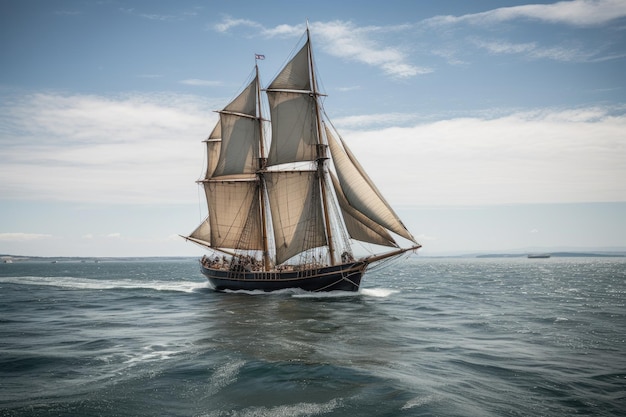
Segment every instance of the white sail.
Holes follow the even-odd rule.
[[[240,174],[251,174],[256,172],[258,168],[258,163],[259,125],[258,120],[237,115],[223,113],[220,115],[222,128],[222,140],[220,150],[220,156],[213,175],[215,177]]]
[[[210,235],[210,242],[212,247],[252,250],[263,250],[258,191],[258,181],[254,180],[210,181],[204,183],[206,192],[209,211]]]
[[[258,80],[255,76],[248,86],[233,100],[222,110],[226,112],[238,113],[254,117],[256,117],[257,103],[257,96]]]
[[[327,137],[333,160],[341,186],[347,200],[352,207],[358,211],[376,222],[380,225],[401,236],[411,241],[415,242],[414,238],[407,230],[393,210],[379,192],[373,183],[369,178],[356,159],[342,140],[343,150],[339,145],[330,130],[326,128]]]
[[[270,112],[272,123],[272,140],[268,156],[268,165],[274,165],[293,162],[316,160],[317,155],[317,145],[319,141],[319,133],[317,127],[317,104],[310,76],[310,43],[307,41],[297,54],[290,60],[266,90],[270,107]]]
[[[202,243],[207,246],[210,246],[210,238],[211,240],[210,231],[210,227],[209,218],[207,217],[190,235],[189,237],[194,239]]]
[[[209,136],[205,141],[207,148],[207,163],[206,170],[204,178],[209,179],[212,177],[216,167],[219,160],[219,156],[221,147],[221,124],[219,120],[216,125],[212,132]]]
[[[283,263],[290,258],[308,249],[326,245],[327,241],[324,226],[324,221],[321,208],[319,185],[316,171],[269,171],[264,174],[268,192],[276,247],[276,260],[277,264]]]
[[[272,121],[272,140],[268,156],[268,165],[277,165],[285,163],[316,160],[317,154],[318,136],[315,111],[315,98],[311,96],[309,92],[301,93],[274,91],[267,91]]]
[[[310,57],[310,43],[307,39],[307,41],[297,54],[290,60],[267,88],[269,90],[283,89],[284,90],[301,90],[308,91],[312,90],[311,85],[311,79],[309,71],[311,67],[309,59]]]
[[[220,120],[222,140],[219,159],[213,174],[214,177],[238,174],[256,173],[258,167],[260,132],[260,123],[256,116],[257,100],[256,92],[257,86],[256,76],[244,91],[220,112]]]
[[[354,239],[366,242],[385,246],[398,247],[396,242],[386,229],[381,226],[352,207],[347,200],[342,190],[338,179],[333,175],[331,175],[333,184],[346,228],[350,236]]]

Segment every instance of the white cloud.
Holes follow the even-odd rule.
[[[49,93],[28,96],[0,106],[0,145],[4,149],[0,156],[0,194],[5,198],[38,199],[108,203],[135,203],[196,201],[196,186],[192,183],[200,173],[203,156],[202,141],[210,132],[217,118],[212,110],[217,107],[193,97],[180,95],[140,95],[117,97],[54,94]]]
[[[623,31],[618,20],[626,17],[626,0],[574,0],[547,4],[532,4],[494,9],[483,12],[456,16],[438,16],[421,21],[418,25],[426,33],[433,33],[431,42],[435,44],[433,54],[445,58],[450,65],[457,65],[472,61],[472,54],[477,52],[474,47],[484,50],[493,55],[519,55],[531,60],[549,60],[565,62],[598,62],[622,59],[624,55],[619,41]],[[539,31],[527,27],[529,20],[543,24],[559,25],[560,34],[555,37],[556,27]],[[499,36],[517,37],[514,41],[494,38]],[[505,22],[510,24],[503,27],[496,24]],[[445,41],[442,45],[436,45],[439,40]],[[602,32],[602,36],[595,35]],[[613,32],[610,36],[607,31]]]
[[[180,83],[183,84],[193,86],[218,86],[222,85],[222,82],[218,81],[205,80],[197,79],[184,79],[186,80],[181,80]]]
[[[572,62],[587,62],[596,59],[594,56],[597,52],[585,52],[573,47],[565,47],[557,46],[549,47],[539,46],[536,42],[516,43],[499,40],[486,40],[473,38],[469,41],[476,46],[487,51],[492,54],[515,54],[524,55],[531,59],[550,59],[555,61]]]
[[[383,30],[378,27],[358,27],[350,22],[334,21],[326,23],[319,22],[312,25],[315,29],[316,33],[322,40],[322,48],[330,54],[342,58],[347,58],[381,68],[387,74],[401,79],[432,72],[430,68],[416,66],[408,62],[408,53],[397,47],[383,46],[370,38],[371,34]]]
[[[262,32],[263,36],[270,37],[299,37],[305,32],[306,26],[302,24],[300,25],[292,25],[282,24],[272,28],[263,28]]]
[[[390,27],[380,27],[374,26],[360,27],[350,22],[336,21],[329,22],[312,22],[310,26],[324,51],[334,56],[359,62],[379,68],[388,75],[398,78],[407,78],[432,72],[431,68],[417,66],[409,62],[409,53],[397,46],[382,45],[380,41],[374,41],[370,35],[376,33],[401,30],[406,30],[408,26]],[[288,25],[284,24],[271,28],[266,28],[255,22],[244,19],[234,19],[227,17],[220,23],[214,26],[217,31],[226,32],[238,26],[250,27],[260,29],[263,36],[270,37],[300,37],[305,29],[305,25]]]
[[[594,53],[585,53],[575,48],[559,47],[540,47],[536,42],[520,43],[513,43],[499,40],[493,41],[489,41],[478,39],[473,39],[472,43],[480,48],[484,49],[493,54],[521,54],[531,59],[551,59],[556,61],[571,62],[584,62],[588,61],[593,57]]]
[[[341,87],[337,88],[338,91],[343,92],[347,92],[352,91],[361,90],[362,87],[357,85],[358,86],[351,86]]]
[[[507,114],[500,111],[498,116],[481,115],[422,123],[414,115],[402,113],[348,117],[334,121],[343,136],[384,194],[395,204],[416,205],[623,201],[626,197],[626,141],[626,115],[623,109],[593,107],[577,109],[545,109]],[[0,147],[0,194],[3,198],[49,200],[117,204],[198,203],[198,190],[194,182],[201,174],[204,152],[201,141],[210,133],[216,120],[212,105],[189,96],[168,95],[112,97],[48,94],[38,94],[0,105]]]
[[[414,122],[418,119],[418,115],[405,113],[381,113],[379,114],[356,115],[339,118],[333,120],[334,124],[343,128],[354,128],[358,127],[371,129],[377,126],[404,125]]]
[[[195,17],[199,14],[195,11],[181,11],[175,14],[144,13],[138,11],[134,8],[119,8],[119,11],[125,14],[132,15],[145,19],[155,21],[169,22],[182,21],[186,20],[186,19]]]
[[[214,25],[213,27],[216,31],[221,32],[227,32],[231,29],[235,27],[242,26],[256,28],[262,28],[262,25],[253,21],[246,19],[234,19],[228,16],[227,16],[219,23]]]
[[[21,233],[20,233],[0,233],[0,241],[7,241],[18,242],[38,240],[52,238],[52,235],[46,234]]]
[[[576,26],[592,26],[601,25],[620,18],[626,17],[626,3],[622,0],[575,0],[571,1],[563,1],[551,4],[533,4],[499,8],[480,13],[470,14],[459,16],[438,16],[427,20],[427,23],[436,25],[445,24],[454,24],[464,22],[475,24],[487,24],[518,19],[532,19],[550,23],[557,23]]]
[[[343,136],[384,194],[394,203],[407,205],[424,204],[451,204],[456,205],[614,201],[626,201],[626,141],[623,133],[626,129],[626,114],[613,115],[601,107],[575,110],[545,110],[505,115],[494,118],[459,118],[407,127],[392,127],[381,129],[343,132]]]

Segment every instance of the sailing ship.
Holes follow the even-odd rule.
[[[235,290],[254,290],[271,291],[290,288],[299,288],[306,291],[358,291],[365,271],[370,266],[421,247],[384,198],[335,129],[323,109],[315,69],[308,26],[300,46],[265,90],[260,87],[258,60],[265,56],[255,55],[255,65],[250,81],[236,97],[219,112],[219,120],[206,141],[207,162],[204,177],[198,181],[204,188],[209,215],[186,239],[210,249],[213,255],[201,259],[201,270],[216,291]],[[354,259],[351,239],[392,248],[383,253]],[[263,112],[262,92],[266,95],[269,108],[269,120]],[[399,246],[392,233],[408,241],[404,248]]]

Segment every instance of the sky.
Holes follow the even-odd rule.
[[[626,0],[521,1],[459,0],[420,2],[410,0],[370,1],[232,1],[0,0],[0,254],[39,256],[197,256],[204,251],[178,236],[190,233],[205,216],[204,196],[195,182],[201,175],[205,156],[202,142],[213,128],[219,111],[241,90],[253,71],[255,54],[266,55],[259,63],[262,83],[268,85],[300,41],[308,20],[326,113],[366,170],[421,244],[422,255],[541,249],[626,248]]]

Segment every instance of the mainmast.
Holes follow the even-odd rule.
[[[259,128],[259,165],[257,174],[259,179],[259,193],[261,217],[263,252],[263,260],[265,272],[271,269],[271,264],[269,254],[269,249],[267,229],[266,196],[265,198],[265,185],[263,173],[266,168],[267,159],[265,151],[263,121],[259,69],[255,58],[255,73],[257,81],[256,89],[257,99],[257,108]]]
[[[317,89],[317,83],[315,75],[315,67],[313,59],[312,48],[309,27],[307,21],[306,33],[309,46],[308,51],[312,88],[315,105],[316,122],[318,135],[317,158],[317,164],[319,184],[321,192],[324,220],[329,253],[329,260],[331,265],[335,265],[335,251],[328,206],[329,206],[326,183],[326,161],[328,160],[327,151],[327,146],[323,141],[323,130],[319,100],[319,93]]]

